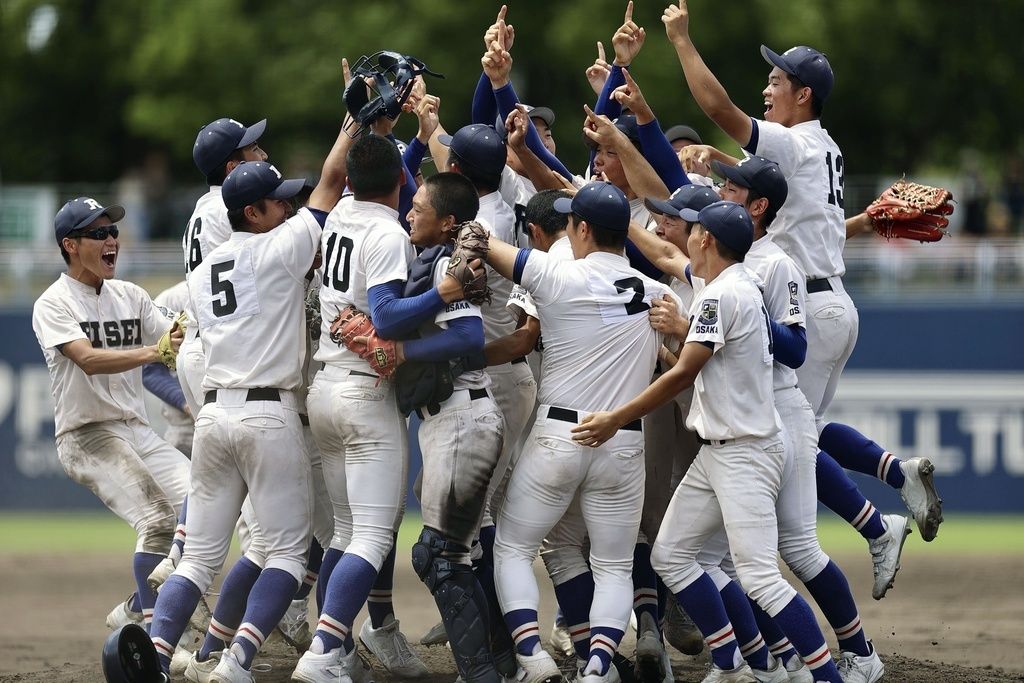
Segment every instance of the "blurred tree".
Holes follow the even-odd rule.
[[[448,77],[428,84],[442,98],[441,120],[451,131],[468,122],[470,100],[478,76],[483,34],[500,4],[443,0],[417,3],[399,0],[360,4],[303,0],[0,0],[0,167],[5,181],[110,181],[138,163],[148,150],[167,151],[178,182],[198,182],[189,152],[197,128],[225,114],[246,122],[270,118],[266,142],[277,163],[293,162],[315,173],[343,114],[340,60],[386,48],[413,54]],[[928,164],[955,168],[961,147],[971,145],[993,160],[1020,144],[1020,127],[1011,123],[1024,105],[1024,91],[1014,83],[1024,59],[1018,28],[1024,24],[1024,1],[976,0],[971,3],[924,0],[834,2],[830,0],[751,0],[741,4],[691,0],[691,33],[703,56],[740,108],[757,117],[762,113],[761,95],[768,69],[756,50],[762,41],[779,51],[795,44],[811,44],[827,53],[836,71],[836,88],[827,104],[823,122],[847,153],[850,173],[900,173]],[[523,101],[551,106],[559,114],[555,126],[560,156],[575,169],[586,160],[579,133],[583,103],[595,101],[582,73],[596,56],[595,41],[603,41],[611,61],[610,37],[622,20],[623,1],[555,2],[535,0],[511,3],[508,19],[516,28],[513,80]],[[663,3],[639,2],[633,18],[647,29],[647,43],[632,70],[665,127],[682,122],[695,126],[710,142],[727,143],[693,103],[660,21]],[[413,135],[416,122],[403,120],[397,130],[402,138]]]

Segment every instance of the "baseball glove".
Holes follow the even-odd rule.
[[[182,311],[177,316],[171,326],[160,338],[157,343],[157,350],[160,362],[172,370],[176,370],[176,358],[178,354],[178,350],[172,345],[171,338],[171,334],[177,329],[181,329],[183,333],[188,325],[189,319],[186,313]]]
[[[331,324],[330,337],[337,345],[342,345],[365,360],[377,374],[383,378],[390,378],[398,364],[396,346],[395,342],[378,337],[374,326],[369,317],[350,304],[338,314]]]
[[[937,241],[947,234],[948,216],[953,212],[952,193],[944,188],[929,186],[901,179],[888,188],[866,208],[866,212],[870,218],[875,232],[887,238],[904,238],[927,242]]]
[[[486,270],[482,267],[475,272],[469,265],[475,259],[484,260],[489,251],[489,233],[482,225],[474,221],[469,221],[460,225],[456,239],[456,245],[448,263],[446,273],[462,284],[465,301],[475,305],[490,303],[492,292],[486,281]]]

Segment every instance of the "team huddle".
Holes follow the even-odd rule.
[[[102,657],[106,680],[253,681],[254,659],[274,632],[301,651],[292,681],[366,683],[375,675],[360,649],[365,647],[394,678],[411,679],[430,673],[402,633],[392,600],[396,537],[405,511],[410,438],[416,438],[423,462],[414,487],[424,521],[410,563],[437,604],[439,623],[421,642],[447,645],[465,683],[673,681],[666,641],[689,654],[710,651],[709,682],[875,682],[885,673],[842,570],[820,549],[815,528],[819,500],[866,537],[874,565],[874,599],[891,588],[911,524],[906,516],[879,513],[844,471],[868,472],[900,490],[924,540],[932,541],[943,518],[928,459],[901,460],[851,427],[826,418],[858,334],[857,310],[843,286],[845,239],[870,229],[870,216],[844,217],[842,152],[819,122],[835,78],[825,55],[810,47],[760,51],[770,68],[761,120],[738,109],[693,46],[686,3],[667,6],[662,19],[692,96],[707,116],[743,149],[738,158],[704,144],[691,126],[662,128],[630,71],[646,39],[629,3],[608,64],[602,48],[586,75],[598,98],[582,128],[592,161],[581,175],[572,173],[556,156],[552,109],[522,105],[510,80],[515,33],[503,7],[487,31],[470,124],[447,134],[423,61],[387,51],[345,66],[347,115],[315,185],[282,176],[260,145],[267,126],[219,118],[198,131],[192,158],[208,184],[181,238],[187,279],[156,297],[114,276],[123,209],[83,197],[67,202],[55,217],[55,236],[68,270],[37,300],[32,322],[52,377],[58,456],[66,471],[139,532],[132,565],[136,591],[106,617],[113,634]],[[560,612],[546,650],[542,641],[533,565],[539,554],[553,584]],[[780,574],[780,556],[820,607],[840,646],[835,660],[809,605]],[[161,397],[169,427],[162,439],[148,426],[142,387]],[[211,614],[204,597],[223,568],[235,532],[244,553],[226,574]],[[417,137],[400,143],[391,130],[401,112],[417,116]],[[631,621],[638,640],[633,661],[618,652]],[[429,153],[439,172],[424,178],[419,169]]]

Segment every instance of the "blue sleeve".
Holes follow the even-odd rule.
[[[634,245],[631,240],[627,239],[625,246],[626,255],[631,266],[645,275],[653,279],[658,280],[663,276],[663,272],[659,269],[643,255],[639,248]]]
[[[170,374],[170,370],[161,363],[157,362],[144,365],[142,371],[144,387],[153,394],[169,405],[179,410],[184,410],[186,401],[178,380]]]
[[[311,208],[307,207],[307,208],[313,216],[322,229],[324,227],[329,214],[326,212],[319,209]]]
[[[474,94],[471,107],[471,123],[480,123],[494,126],[497,119],[498,110],[490,80],[485,73],[481,73]]]
[[[544,147],[543,143],[531,119],[528,116],[527,121],[528,126],[526,138],[526,145],[546,166],[571,181],[572,175],[562,163]],[[511,83],[493,92],[493,98],[496,102],[500,113],[504,119],[515,107],[518,102],[517,96]]]
[[[751,117],[751,122],[752,128],[751,137],[747,144],[742,148],[751,154],[756,154],[757,147],[759,140],[759,129],[757,120]]]
[[[416,136],[407,144],[405,153],[403,155],[403,162],[408,172],[414,177],[418,173],[424,158],[428,150],[427,146],[420,142]]]
[[[371,318],[378,335],[386,339],[399,339],[417,329],[421,323],[431,320],[445,305],[436,288],[414,297],[402,298],[403,282],[397,280],[371,287],[367,292]]]
[[[407,166],[404,183],[400,189],[398,210],[399,216],[399,221],[405,231],[410,233],[410,227],[407,221],[407,216],[411,209],[412,205],[412,199],[418,188],[415,182],[416,171],[410,171]],[[397,145],[397,140],[393,134],[389,134],[387,138]]]
[[[670,194],[680,187],[690,183],[673,148],[661,130],[656,117],[652,122],[637,126],[643,155],[656,171],[659,177],[666,185]]]
[[[621,113],[621,105],[611,95],[615,88],[625,84],[625,78],[622,73],[622,67],[616,65],[612,65],[610,74],[606,81],[595,105],[594,109],[594,113],[600,115],[604,115],[613,120],[617,118]]]
[[[692,286],[692,279],[691,264],[687,263],[684,271],[687,282]]]
[[[527,248],[528,249],[520,249],[517,254],[514,264],[513,275],[513,283],[517,285],[521,285],[522,276],[530,254],[532,250]]]
[[[415,339],[404,342],[404,354],[407,360],[432,361],[452,360],[479,352],[483,349],[484,339],[482,319],[478,317],[464,317],[448,321],[448,329],[425,339]]]
[[[796,324],[785,326],[771,319],[770,323],[773,340],[773,351],[775,360],[788,367],[795,369],[800,367],[804,362],[807,348],[806,333],[804,328]]]

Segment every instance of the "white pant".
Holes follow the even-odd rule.
[[[548,418],[548,406],[542,405],[525,449],[513,471],[506,499],[499,516],[495,547],[495,582],[503,614],[518,609],[538,609],[539,594],[531,566],[542,541],[566,512],[578,491],[580,508],[590,540],[590,559],[596,585],[590,613],[590,625],[625,630],[633,604],[632,567],[633,551],[639,527],[644,490],[643,435],[641,431],[621,430],[599,448],[588,448],[573,441],[571,431],[577,423]]]
[[[491,380],[490,390],[504,418],[505,427],[502,451],[488,487],[487,500],[482,526],[493,526],[507,487],[507,472],[518,458],[519,452],[520,438],[536,405],[537,384],[528,363],[508,364],[490,367],[485,369]]]
[[[290,573],[299,584],[304,576],[310,533],[312,512],[310,462],[304,450],[297,401],[293,392],[280,392],[281,401],[246,401],[246,389],[220,390],[216,402],[204,405],[197,417],[188,516],[186,522],[187,541],[184,555],[174,573],[189,579],[204,593],[222,566],[228,552],[233,528],[248,494],[265,546],[266,568],[276,568]]]
[[[334,537],[330,544],[333,548],[358,555],[379,570],[393,543],[393,531],[403,515],[408,461],[408,446],[406,424],[398,409],[392,385],[369,376],[358,375],[338,366],[327,366],[316,375],[308,393],[307,404],[312,432],[320,451],[324,478],[334,508]]]
[[[91,490],[116,515],[130,524],[138,532],[136,551],[163,555],[169,551],[175,530],[177,515],[188,489],[189,461],[182,453],[164,441],[146,424],[137,420],[94,423],[66,432],[56,439],[58,457],[69,478]]]
[[[186,338],[180,346],[176,364],[177,377],[187,403],[193,417],[197,417],[204,403],[204,393],[202,386],[205,375],[205,356],[201,342],[198,337],[190,338],[186,332]]]
[[[844,288],[840,277],[830,277],[829,282],[833,290],[807,294],[807,351],[804,363],[796,370],[799,387],[803,392],[814,411],[819,433],[826,423],[823,418],[835,395],[842,372],[855,347],[859,329],[859,318],[857,309]]]
[[[782,577],[777,564],[778,531],[775,508],[783,474],[785,449],[780,437],[750,438],[733,441],[723,446],[703,446],[674,494],[658,537],[652,549],[652,565],[672,593],[678,593],[700,577],[703,571],[697,561],[697,555],[706,542],[724,526],[736,571],[743,590],[773,617],[792,599],[796,592]]]

